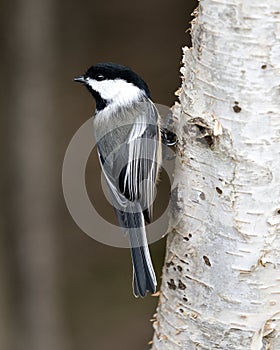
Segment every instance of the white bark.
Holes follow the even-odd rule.
[[[205,349],[280,350],[280,344],[280,119],[280,0],[259,1],[255,0],[201,0],[197,15],[192,24],[192,35],[193,47],[184,49],[183,83],[179,94],[180,104],[174,106],[174,116],[178,119],[179,153],[174,178],[170,227],[159,303],[154,329],[153,350],[191,349]]]

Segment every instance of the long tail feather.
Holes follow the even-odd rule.
[[[144,297],[147,292],[155,293],[157,284],[156,278],[152,263],[147,241],[145,229],[144,218],[142,211],[136,212],[132,212],[132,210],[127,212],[123,212],[117,211],[117,215],[121,226],[127,229],[129,234],[131,254],[133,266],[133,286],[134,294],[137,298],[139,296]]]
[[[147,243],[148,242],[143,242],[144,239],[146,241],[145,232],[142,228],[139,229],[129,230],[130,239],[132,247],[131,248],[131,252],[133,267],[133,283],[134,295],[144,297],[147,291],[155,294],[157,284],[155,275],[149,251]],[[135,247],[135,240],[136,240],[140,243],[141,240],[143,245],[141,246]]]

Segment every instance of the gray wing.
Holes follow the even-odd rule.
[[[123,139],[122,143],[114,153],[109,162],[104,161],[102,167],[114,202],[113,204],[116,209],[124,210],[127,205],[127,201],[140,203],[146,221],[150,222],[152,214],[152,205],[155,193],[155,186],[158,172],[161,160],[161,150],[159,122],[159,116],[154,104],[150,102],[141,104],[141,109],[129,110],[138,115],[133,116],[134,123],[126,129],[126,135]]]

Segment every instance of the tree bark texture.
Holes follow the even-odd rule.
[[[179,139],[178,153],[172,193],[172,206],[166,256],[159,302],[154,328],[153,350],[200,349],[280,350],[280,344],[280,96],[280,0],[259,1],[255,0],[201,0],[192,23],[192,48],[184,48],[183,66],[181,70],[183,77],[182,87],[178,92],[180,103],[176,103],[173,110]]]

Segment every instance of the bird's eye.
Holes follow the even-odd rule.
[[[100,74],[96,75],[95,79],[98,81],[101,81],[105,79],[104,75]]]

